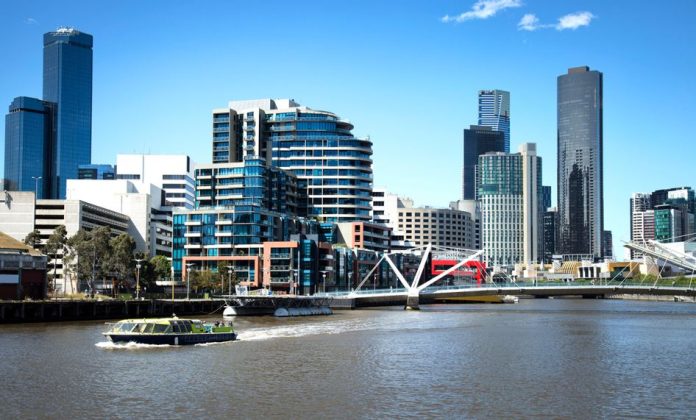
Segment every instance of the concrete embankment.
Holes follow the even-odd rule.
[[[225,303],[223,300],[204,300],[199,300],[62,300],[40,301],[0,301],[0,323],[44,322],[113,319],[153,317],[168,317],[174,313],[178,315],[203,315],[217,312],[222,313],[222,309]]]
[[[680,296],[658,295],[651,295],[629,294],[614,294],[612,295],[608,295],[604,298],[609,299],[631,300],[648,301],[675,302],[683,302],[696,303],[696,297],[692,296]]]

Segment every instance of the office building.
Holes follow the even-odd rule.
[[[62,200],[44,199],[35,200],[34,192],[24,192],[6,191],[0,194],[0,231],[5,232],[16,240],[23,240],[29,233],[35,229],[39,230],[41,241],[39,248],[43,247],[54,230],[61,225],[65,225],[68,237],[75,235],[80,229],[91,230],[104,226],[109,227],[113,236],[129,232],[130,218],[125,215],[91,203],[80,200]],[[75,275],[64,278],[62,252],[57,255],[49,255],[48,267],[51,275],[56,272],[56,292],[61,293],[74,293],[86,289],[86,280],[78,281]]]
[[[53,115],[55,107],[52,103],[29,97],[18,97],[13,100],[5,119],[5,146],[4,165],[5,189],[13,191],[31,191],[36,193],[38,198],[44,198],[48,196],[51,170],[51,144],[50,140],[53,136]]]
[[[542,175],[541,158],[536,155],[536,144],[527,143],[520,146],[518,153],[510,154],[498,152],[484,154],[479,157],[480,177],[479,195],[481,203],[481,216],[482,244],[484,252],[483,260],[490,266],[510,268],[519,263],[529,264],[540,262],[543,256],[543,213],[540,208],[543,201],[541,179]]]
[[[478,94],[478,125],[491,127],[494,130],[503,132],[504,136],[504,147],[503,152],[510,153],[510,93],[505,90],[480,90]]]
[[[543,261],[546,265],[552,263],[553,257],[556,253],[557,233],[557,211],[555,207],[551,207],[546,209],[543,215]]]
[[[52,198],[65,198],[66,180],[78,178],[78,165],[91,163],[92,88],[93,58],[93,36],[70,28],[59,28],[58,30],[44,34],[43,65],[43,99],[56,104],[55,117],[55,135],[52,144],[50,187]]]
[[[462,198],[465,200],[472,200],[477,199],[477,182],[478,178],[477,171],[478,159],[480,155],[490,152],[505,152],[505,144],[504,133],[500,131],[496,131],[486,126],[476,126],[472,125],[469,129],[465,129],[463,133],[463,181]]]
[[[557,82],[557,171],[559,230],[559,253],[567,255],[580,255],[598,258],[602,256],[603,208],[603,77],[601,72],[591,70],[587,67],[570,68],[567,74],[559,76]]]
[[[116,178],[116,171],[113,165],[105,164],[86,164],[78,166],[78,179],[107,180],[111,180]]]
[[[307,208],[308,215],[322,221],[335,222],[370,221],[372,181],[372,143],[369,138],[357,138],[352,135],[353,124],[330,112],[310,109],[288,99],[262,99],[230,102],[227,108],[213,110],[213,163],[240,162],[249,157],[257,157],[265,161],[266,165],[277,167],[296,175],[299,188],[307,189],[307,201],[299,205]]]
[[[415,207],[412,199],[392,194],[382,188],[376,188],[374,194],[374,222],[382,223],[391,229],[391,249],[404,249],[431,244],[436,246],[471,249],[476,249],[474,233],[475,224],[471,213],[454,208],[445,209],[428,207]]]
[[[78,167],[91,162],[92,81],[92,36],[70,28],[60,28],[56,31],[44,34],[43,65],[43,100],[25,97],[14,98],[6,118],[5,147],[5,177],[9,182],[8,188],[12,190],[35,191],[39,198],[65,198],[66,179],[78,179]]]

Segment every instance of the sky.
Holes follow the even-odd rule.
[[[629,200],[631,193],[684,185],[696,187],[693,130],[689,130],[696,105],[696,84],[692,75],[696,64],[696,1],[678,0],[659,3],[622,0],[484,0],[402,1],[380,0],[332,2],[310,0],[295,2],[269,0],[262,2],[218,1],[40,1],[4,2],[0,16],[0,105],[5,113],[14,96],[42,96],[42,34],[65,25],[94,35],[93,116],[92,163],[114,163],[118,153],[185,153],[201,164],[211,160],[211,111],[235,100],[262,98],[291,98],[308,107],[330,111],[355,124],[354,135],[373,140],[375,185],[414,199],[417,204],[443,207],[461,195],[462,130],[477,122],[477,92],[481,89],[503,89],[511,92],[511,151],[524,142],[535,142],[543,162],[543,182],[556,192],[556,78],[572,67],[585,65],[604,73],[604,227],[614,232],[614,252],[621,256],[620,240],[629,240]],[[0,148],[0,168],[4,168],[4,148]]]

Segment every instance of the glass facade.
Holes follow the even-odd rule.
[[[491,127],[494,130],[504,132],[504,147],[503,152],[510,153],[510,93],[502,90],[480,90],[478,96],[478,125]]]
[[[462,198],[466,200],[472,200],[477,198],[477,168],[479,156],[489,152],[504,152],[504,135],[502,132],[493,130],[489,127],[477,126],[470,126],[470,128],[464,130],[463,139],[463,183]]]
[[[267,100],[231,102],[229,110],[213,111],[213,163],[240,162],[250,158],[263,159],[267,165],[280,168],[296,176],[298,180],[298,189],[307,191],[306,197],[298,201],[297,206],[308,215],[329,222],[370,221],[372,181],[372,142],[368,139],[355,138],[351,133],[353,125],[328,112],[313,110],[303,107],[291,100]]]
[[[47,198],[48,189],[46,187],[49,182],[51,143],[46,140],[52,138],[52,128],[53,104],[33,98],[25,97],[18,97],[13,100],[5,120],[5,149],[4,176],[9,190],[26,191],[35,191],[38,199]]]
[[[602,257],[603,207],[603,122],[602,111],[603,81],[602,72],[590,71],[588,67],[569,68],[568,74],[559,76],[557,82],[557,148],[558,152],[557,171],[559,228],[559,252],[563,254],[584,254]]]
[[[65,198],[66,179],[78,179],[78,165],[89,164],[91,160],[92,81],[92,66],[93,58],[92,51],[93,39],[91,35],[69,28],[61,28],[56,31],[44,34],[43,91],[44,100],[56,103],[55,125],[56,130],[52,148],[52,164],[50,180],[51,198]]]
[[[103,180],[115,179],[115,170],[113,166],[108,164],[86,164],[78,166],[78,179],[105,179]]]

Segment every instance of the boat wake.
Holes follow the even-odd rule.
[[[114,343],[109,341],[105,341],[96,343],[95,346],[102,349],[111,350],[129,350],[152,349],[159,349],[163,348],[178,347],[166,344],[161,345],[151,344],[144,344],[140,343],[130,342],[124,344],[120,343]]]
[[[357,323],[353,321],[340,321],[336,322],[326,322],[314,324],[305,324],[264,328],[255,328],[247,329],[238,332],[238,340],[245,341],[256,341],[283,338],[291,338],[315,335],[338,334],[363,330],[378,329],[377,325],[369,322],[363,323]]]

